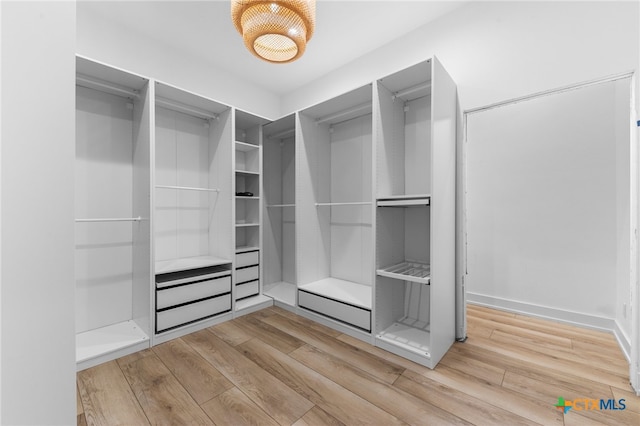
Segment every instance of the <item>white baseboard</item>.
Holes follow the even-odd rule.
[[[629,337],[619,325],[620,324],[615,320],[615,326],[613,332],[623,353],[625,357],[630,364],[631,361],[631,341]]]
[[[525,315],[532,316],[586,328],[613,333],[616,326],[614,319],[593,315],[569,311],[556,308],[527,303],[493,296],[489,296],[470,292],[467,292],[466,296],[468,304],[473,304]]]

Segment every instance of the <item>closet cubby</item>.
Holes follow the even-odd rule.
[[[373,230],[374,208],[372,181],[373,148],[372,131],[372,86],[367,85],[297,113],[296,156],[296,209],[297,231],[296,240],[298,275],[298,306],[336,324],[346,325],[346,330],[369,334],[372,328],[371,319],[373,284],[374,250]]]
[[[76,65],[76,133],[75,200],[76,359],[79,370],[149,347],[151,333],[150,290],[152,271],[150,263],[151,241],[151,202],[150,185],[152,90],[148,79],[77,56]]]
[[[456,86],[436,58],[433,58],[376,81],[374,100],[376,159],[376,270],[375,297],[375,342],[378,346],[433,369],[455,340],[455,155]]]
[[[232,311],[231,267],[233,262],[232,209],[232,180],[231,176],[232,152],[232,111],[230,107],[161,82],[155,82],[155,95],[154,242],[156,340],[163,341],[194,329],[186,327]],[[173,300],[168,306],[162,300]],[[218,276],[211,276],[214,271]]]
[[[234,113],[234,155],[235,235],[234,294],[235,310],[237,314],[247,313],[272,303],[272,299],[263,295],[261,279],[263,270],[261,259],[262,249],[261,233],[262,221],[262,158],[263,126],[270,121],[261,117],[236,109]]]
[[[264,126],[263,160],[264,164],[264,205],[263,246],[264,294],[274,299],[274,303],[285,308],[296,307],[297,280],[296,275],[296,201],[295,197],[296,177],[295,155],[296,151],[296,138],[295,115],[293,114]]]

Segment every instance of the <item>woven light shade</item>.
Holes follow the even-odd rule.
[[[304,53],[307,43],[313,35],[315,24],[315,0],[276,0],[272,1],[250,0],[231,0],[231,14],[235,27],[242,36],[247,49],[260,58],[273,63],[282,63],[291,62],[297,59]]]

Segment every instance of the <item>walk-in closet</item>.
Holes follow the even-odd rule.
[[[231,159],[232,112],[230,107],[157,81],[155,85],[154,247],[155,281],[155,326],[156,340],[162,341],[190,331],[187,325],[228,313],[232,310],[232,289],[231,280],[233,259],[231,222],[232,202]]]
[[[297,295],[296,254],[296,169],[295,165],[296,139],[295,113],[268,124],[263,127],[264,140],[263,149],[264,173],[263,246],[264,251],[263,262],[263,282],[265,295],[273,298],[275,304],[290,308],[295,308]]]
[[[435,58],[378,80],[375,93],[376,195],[376,345],[433,368],[455,339],[454,234],[455,212],[455,85]]]
[[[76,291],[76,360],[79,368],[85,368],[102,362],[109,357],[119,356],[149,347],[151,326],[150,315],[149,285],[151,277],[150,247],[150,138],[151,90],[148,79],[78,57],[76,64],[76,149],[75,172],[75,269]]]
[[[372,138],[372,86],[366,85],[343,95],[298,112],[299,127],[296,156],[297,177],[296,186],[296,239],[298,278],[298,303],[301,308],[319,315],[319,319],[327,319],[335,325],[347,324],[346,332],[371,333],[371,313],[372,307],[374,243],[373,239],[372,166],[373,143]]]

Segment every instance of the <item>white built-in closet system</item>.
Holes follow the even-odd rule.
[[[454,267],[456,87],[435,57],[273,122],[169,85],[78,57],[76,209],[77,330],[78,368],[84,368],[274,304],[298,313],[427,366],[434,367],[455,339],[455,290]]]

